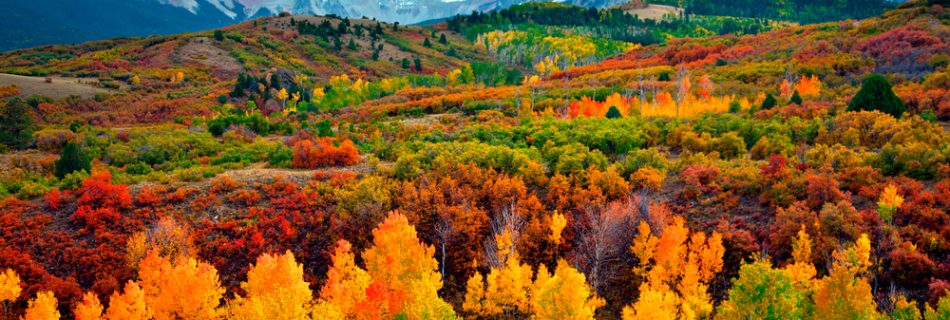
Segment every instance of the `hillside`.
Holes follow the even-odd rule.
[[[432,36],[430,30],[417,27],[400,27],[397,32],[391,24],[362,19],[344,20],[332,17],[288,16],[262,18],[217,30],[168,36],[159,36],[101,41],[69,46],[53,46],[7,52],[0,56],[0,68],[3,72],[27,75],[104,76],[120,76],[132,73],[160,73],[153,75],[145,75],[142,80],[164,80],[172,75],[168,72],[184,71],[187,78],[201,81],[234,79],[240,72],[254,73],[269,72],[279,69],[299,72],[326,79],[331,75],[358,70],[374,78],[412,73],[398,66],[402,59],[422,58],[425,68],[437,70],[461,65],[465,60],[478,60],[479,56],[470,51],[470,44],[451,33],[440,32],[430,41],[435,42],[442,33],[451,41],[446,46],[438,43],[432,48],[423,47],[423,39]],[[378,59],[372,59],[373,47],[382,46]]]
[[[89,96],[42,97],[16,86],[0,85],[0,299],[12,314],[44,319],[137,316],[162,319],[626,319],[941,319],[950,308],[950,9],[934,1],[918,0],[866,19],[798,25],[782,21],[697,14],[660,20],[639,19],[619,8],[595,9],[552,3],[518,5],[502,10],[461,15],[430,26],[398,27],[366,20],[295,15],[263,18],[215,31],[20,50],[0,55],[0,72],[54,77],[78,77],[115,90]]]

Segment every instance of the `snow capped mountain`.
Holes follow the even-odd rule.
[[[287,11],[296,14],[316,14],[320,15],[333,14],[346,17],[368,17],[391,22],[399,22],[403,24],[410,24],[462,14],[495,9],[530,1],[528,0],[374,0],[370,1],[360,0],[156,0],[161,3],[186,9],[193,13],[204,7],[215,8],[224,14],[237,20],[264,14],[274,14]],[[574,3],[602,7],[624,3],[624,0],[562,0],[557,2]],[[237,7],[244,8],[241,12],[237,12]]]
[[[468,14],[474,11],[488,11],[530,1],[526,0],[0,0],[0,10],[3,14],[0,24],[0,51],[50,44],[67,44],[118,37],[173,34],[218,28],[250,19],[285,12],[297,14],[336,15],[346,17],[368,17],[390,22],[412,24],[450,17],[459,14]],[[627,0],[547,0],[587,6],[602,7],[619,4]]]

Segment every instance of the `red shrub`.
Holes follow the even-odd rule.
[[[77,202],[79,206],[89,206],[95,208],[128,208],[132,203],[132,198],[129,192],[128,186],[120,184],[112,184],[112,177],[110,172],[106,170],[94,170],[92,175],[84,180],[82,188],[80,191],[80,196]]]
[[[293,145],[294,153],[293,166],[297,168],[319,168],[333,166],[347,166],[355,164],[359,161],[359,154],[354,144],[349,140],[344,140],[337,146],[333,145],[333,139],[324,137],[316,140],[316,144],[312,141],[308,139],[303,139],[298,141]]]
[[[59,189],[55,189],[45,194],[44,199],[47,203],[50,209],[56,210],[60,208],[65,201],[63,198],[63,193]]]

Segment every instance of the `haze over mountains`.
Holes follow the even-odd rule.
[[[0,51],[52,44],[65,44],[127,36],[144,36],[158,34],[172,34],[217,28],[257,17],[276,14],[284,11],[299,14],[337,15],[347,17],[369,17],[391,22],[410,24],[478,11],[487,11],[529,1],[525,0],[388,0],[368,1],[346,0],[7,0],[0,3],[0,10],[5,16],[0,22]],[[568,0],[564,2],[583,6],[604,7],[619,4],[624,0]]]

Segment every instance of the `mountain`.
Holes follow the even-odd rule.
[[[125,36],[144,36],[158,34],[172,34],[209,29],[234,24],[234,20],[223,12],[212,7],[198,8],[193,11],[152,0],[15,0],[0,2],[0,12],[4,12],[4,19],[0,19],[0,51],[52,44],[67,44]]]
[[[4,12],[4,19],[0,20],[0,51],[54,44],[68,44],[119,37],[175,34],[217,28],[259,17],[285,12],[297,14],[336,15],[343,17],[369,17],[384,21],[411,24],[479,11],[486,11],[511,6],[528,0],[390,0],[368,1],[346,0],[9,0],[0,2],[0,12]],[[621,0],[569,0],[565,2],[586,6],[604,7],[625,2]]]

